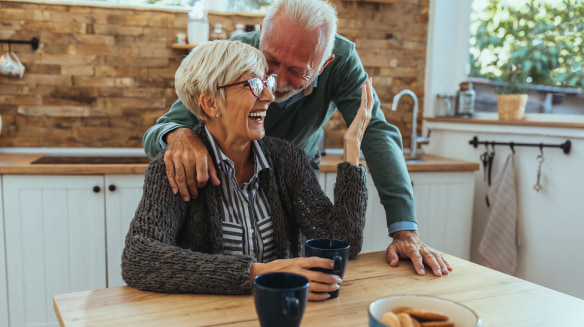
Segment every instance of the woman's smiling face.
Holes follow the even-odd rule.
[[[269,105],[274,100],[274,96],[264,84],[264,93],[259,97],[254,96],[248,83],[225,87],[225,103],[220,106],[219,118],[210,117],[218,120],[221,124],[226,140],[235,141],[235,140],[244,141],[259,140],[265,136],[264,123],[265,116]],[[260,78],[263,82],[267,75],[263,72],[256,72],[254,73],[247,73],[235,82],[246,81],[253,78]]]

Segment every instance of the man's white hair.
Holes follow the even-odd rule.
[[[322,60],[319,69],[331,55],[333,50],[336,31],[337,31],[337,15],[336,11],[328,2],[321,0],[275,0],[269,8],[263,21],[263,26],[260,40],[263,40],[265,28],[277,14],[282,14],[295,24],[301,27],[307,32],[311,32],[323,25],[326,25],[325,35],[324,39],[319,40],[320,48],[324,50]]]
[[[218,86],[234,83],[247,73],[266,72],[268,67],[265,57],[259,50],[251,46],[237,41],[218,40],[204,42],[195,47],[182,62],[175,74],[175,88],[178,96],[187,109],[194,113],[202,124],[206,123],[207,117],[199,102],[200,95],[206,93],[216,100],[226,103],[224,89],[218,89]]]

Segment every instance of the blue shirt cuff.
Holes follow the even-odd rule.
[[[393,233],[400,231],[407,230],[413,230],[417,231],[418,230],[416,222],[408,221],[401,221],[399,222],[395,222],[388,226],[388,228],[389,236],[392,237]]]

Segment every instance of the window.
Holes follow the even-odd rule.
[[[475,109],[480,112],[496,112],[496,93],[510,93],[510,89],[528,88],[529,100],[525,113],[579,114],[584,116],[584,65],[582,53],[584,49],[584,4],[582,0],[472,0],[470,27],[471,31],[469,52],[470,60],[468,76],[474,83],[477,94]]]

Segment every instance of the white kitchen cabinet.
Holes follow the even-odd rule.
[[[414,195],[416,202],[416,211],[420,236],[423,241],[436,249],[470,261],[471,236],[472,232],[472,219],[474,192],[474,171],[463,171],[461,172],[418,172],[410,174],[413,185]]]
[[[58,294],[123,285],[120,275],[121,255],[125,235],[141,196],[143,175],[100,175],[68,176],[56,175],[48,176],[4,175],[3,180],[4,218],[6,253],[6,276],[2,279],[8,286],[8,315],[1,315],[0,322],[9,315],[9,322],[0,326],[59,326],[52,305],[52,297]],[[0,298],[0,311],[3,304]]]
[[[2,201],[0,201],[0,326],[8,326],[8,301],[6,273],[5,254],[4,226],[3,221],[4,212],[3,205]],[[0,199],[2,199],[2,189],[0,186]],[[0,175],[0,185],[2,179]]]
[[[106,287],[105,256],[105,239],[103,181],[103,176],[27,176],[5,175],[3,179],[4,200],[6,257],[10,326],[59,326],[52,308],[52,297],[58,294]]]
[[[144,176],[136,174],[136,175],[105,175],[106,195],[106,218],[107,240],[107,286],[112,287],[125,285],[121,277],[121,258],[125,242],[125,237],[129,229],[130,222],[133,218],[139,202],[142,196]]]
[[[467,260],[470,258],[470,243],[472,216],[472,205],[474,189],[474,171],[447,171],[445,172],[415,172],[409,173],[413,186],[420,237],[427,244],[439,250]],[[384,251],[392,240],[388,235],[384,208],[380,202],[379,196],[373,182],[372,177],[368,175],[369,196],[364,233],[362,252]],[[333,200],[334,184],[336,180],[336,173],[321,173],[323,188],[331,200]]]

